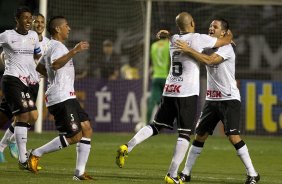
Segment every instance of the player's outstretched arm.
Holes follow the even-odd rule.
[[[178,39],[175,43],[175,46],[181,51],[187,54],[191,57],[198,61],[199,62],[209,65],[213,64],[217,64],[223,61],[223,58],[220,56],[214,53],[213,54],[209,56],[210,55],[203,54],[199,52],[198,52],[190,47],[188,45],[186,42],[179,40]]]
[[[1,52],[0,57],[0,61],[4,66],[5,64],[5,56],[4,52]]]
[[[218,38],[216,43],[214,47],[217,48],[222,46],[227,45],[231,43],[232,43],[233,35],[231,31],[232,30],[228,30],[225,36],[221,38]]]
[[[53,70],[57,70],[64,66],[68,61],[78,53],[88,49],[89,47],[89,43],[85,41],[82,41],[80,42],[72,49],[66,54],[59,58],[54,61],[53,60],[52,66],[51,66]]]
[[[47,78],[47,71],[44,64],[43,64],[39,62],[36,67],[36,71],[42,75]]]

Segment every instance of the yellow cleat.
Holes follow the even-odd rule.
[[[168,184],[183,184],[182,179],[181,181],[178,177],[176,178],[171,177],[170,174],[167,174],[164,179],[165,183]]]
[[[124,165],[125,161],[125,157],[129,156],[128,155],[128,146],[124,144],[125,145],[121,145],[117,151],[116,162],[116,163],[121,169]]]
[[[38,168],[39,158],[41,157],[36,156],[31,153],[30,154],[28,161],[29,169],[29,170],[36,174],[38,173]]]
[[[41,166],[37,166],[37,169],[38,171],[43,169],[42,168]]]

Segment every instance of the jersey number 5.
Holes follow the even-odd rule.
[[[178,61],[180,53],[181,52],[176,51],[174,53],[173,51],[172,60],[172,75],[177,77],[182,75],[183,71],[183,67],[181,62]]]

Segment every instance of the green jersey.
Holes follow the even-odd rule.
[[[169,50],[169,41],[165,39],[161,39],[163,40],[159,40],[153,43],[151,47],[151,58],[153,70],[153,78],[166,78],[168,74],[169,70],[170,61]]]

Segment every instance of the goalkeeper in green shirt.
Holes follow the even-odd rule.
[[[153,43],[152,42],[150,53],[152,66],[152,70],[153,74],[152,77],[151,90],[151,94],[148,102],[147,117],[147,121],[145,122],[149,122],[151,118],[153,110],[156,104],[159,104],[163,90],[169,70],[170,63],[169,48],[169,41],[167,38],[163,38],[159,40]]]

